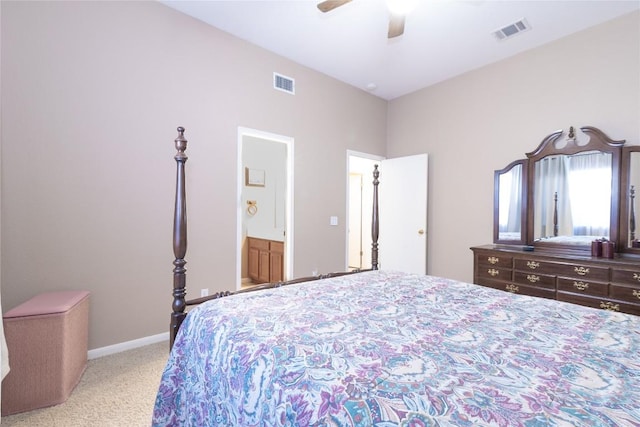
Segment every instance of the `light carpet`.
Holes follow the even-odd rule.
[[[150,427],[155,397],[163,370],[169,354],[169,342],[162,342],[107,356],[90,360],[80,382],[66,402],[52,407],[35,410],[2,418],[1,423],[2,427],[12,426],[21,427],[143,427]]]

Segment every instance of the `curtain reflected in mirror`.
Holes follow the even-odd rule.
[[[598,151],[588,151],[570,155],[550,155],[535,162],[534,177],[534,240],[557,241],[568,243],[590,243],[593,239],[610,238],[612,173],[612,154]]]
[[[521,218],[522,202],[521,192],[522,186],[522,165],[518,164],[505,173],[499,174],[499,227],[498,240],[512,240],[516,241],[522,239],[522,222]]]
[[[494,171],[494,243],[519,244],[525,245],[527,232],[526,223],[526,209],[527,201],[526,192],[528,172],[528,160],[522,159],[511,163],[503,169]]]

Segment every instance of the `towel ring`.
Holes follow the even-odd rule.
[[[248,200],[247,203],[248,207],[247,208],[247,213],[251,216],[255,215],[256,214],[258,210],[257,206],[257,202],[254,200]]]

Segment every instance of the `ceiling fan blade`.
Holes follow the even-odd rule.
[[[401,15],[391,14],[390,17],[388,33],[388,38],[393,38],[402,35],[404,32],[405,20],[405,16]]]
[[[320,11],[325,13],[330,11],[338,7],[350,2],[352,0],[326,0],[321,2],[317,4],[317,6]]]

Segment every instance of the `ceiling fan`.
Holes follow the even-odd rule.
[[[390,6],[390,15],[388,31],[388,38],[398,37],[404,33],[405,19],[406,11],[394,11]],[[322,12],[325,13],[350,2],[351,0],[326,0],[317,4],[318,9]]]

